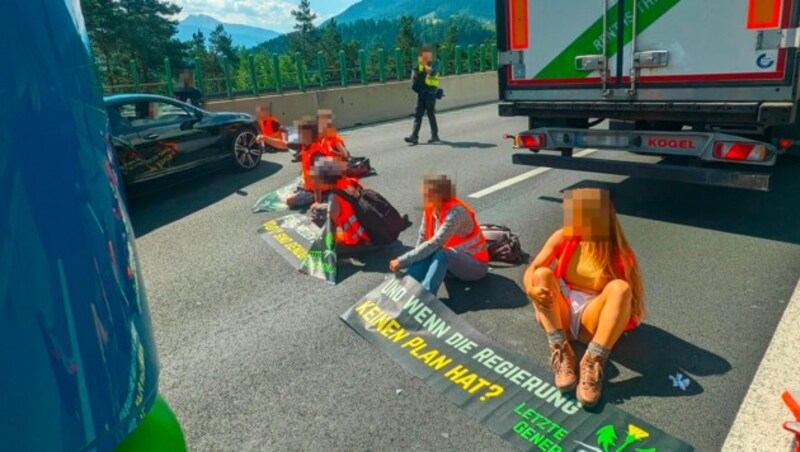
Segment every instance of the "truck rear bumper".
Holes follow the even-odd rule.
[[[769,126],[793,124],[794,120],[794,104],[786,102],[749,103],[745,102],[706,102],[702,103],[692,102],[562,102],[516,101],[499,104],[499,115],[507,117],[514,116],[526,116],[541,119],[570,118],[599,118],[648,121],[677,121],[686,124],[698,122]]]
[[[688,183],[747,189],[761,191],[769,191],[770,174],[762,173],[753,173],[707,168],[619,161],[583,158],[577,158],[528,153],[513,154],[513,163],[518,164],[581,171],[621,175],[642,178],[666,180]]]
[[[614,130],[571,128],[542,127],[523,132],[520,136],[535,136],[534,144],[525,146],[523,139],[515,142],[518,147],[527,147],[535,149],[584,148],[593,148],[617,151],[626,151],[657,155],[672,155],[698,158],[706,161],[765,166],[771,166],[775,164],[779,151],[771,144],[725,133],[684,131]],[[730,146],[739,146],[734,154],[729,154]]]

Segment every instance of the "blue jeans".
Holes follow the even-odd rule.
[[[447,265],[448,267],[447,257],[444,251],[440,249],[425,259],[412,264],[407,271],[407,275],[415,279],[427,290],[433,294],[436,295],[447,274]]]

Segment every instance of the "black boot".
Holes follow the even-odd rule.
[[[428,141],[428,143],[440,143],[441,141],[438,135],[433,135]]]
[[[421,118],[419,119],[415,118],[412,133],[410,136],[405,138],[404,141],[408,143],[413,145],[417,145],[419,141],[418,137],[421,126]]]

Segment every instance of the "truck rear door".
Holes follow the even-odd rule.
[[[798,0],[498,0],[498,43],[502,58],[501,87],[504,100],[578,101],[604,100],[685,101],[731,102],[736,101],[794,101],[794,90],[796,45],[794,41]]]

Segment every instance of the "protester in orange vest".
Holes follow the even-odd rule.
[[[322,143],[326,148],[330,154],[338,156],[345,161],[349,161],[351,157],[349,150],[348,150],[342,137],[338,133],[333,120],[333,113],[329,110],[319,110],[317,116],[320,138]]]
[[[353,197],[358,197],[361,187],[356,179],[345,177],[345,164],[335,157],[326,156],[317,159],[312,170],[312,177],[320,191],[327,193],[326,203],[315,203],[312,207],[312,218],[317,211],[324,211],[330,216],[337,228],[336,233],[337,250],[341,251],[343,247],[349,248],[370,245],[370,237],[357,218],[355,206],[345,197],[333,191],[345,193]]]
[[[277,118],[273,116],[270,106],[259,106],[257,109],[257,118],[261,133],[257,138],[257,142],[279,151],[284,151],[288,150],[287,135],[287,130],[281,126],[281,124]]]
[[[294,123],[297,130],[298,140],[301,147],[301,160],[302,162],[301,177],[297,187],[287,198],[286,202],[289,207],[293,208],[309,206],[314,202],[319,202],[322,200],[315,196],[315,190],[314,183],[311,177],[311,169],[316,158],[326,155],[325,148],[319,143],[318,129],[317,125],[312,118],[308,117]]]
[[[607,191],[598,189],[578,189],[567,192],[564,197],[564,227],[555,232],[547,241],[526,272],[524,278],[525,289],[532,302],[537,320],[546,332],[550,346],[552,367],[555,374],[555,385],[564,393],[577,387],[576,397],[584,407],[593,407],[601,396],[604,366],[612,349],[625,330],[635,328],[644,316],[644,292],[637,262],[624,234]],[[588,344],[587,351],[580,363],[579,376],[575,370],[575,355],[570,343],[574,339]]]
[[[424,213],[416,248],[390,262],[390,270],[394,272],[407,268],[407,274],[420,282],[423,287],[435,295],[448,273],[456,278],[467,281],[481,280],[488,272],[489,256],[486,243],[473,209],[455,195],[455,187],[445,175],[425,176],[423,184]]]

